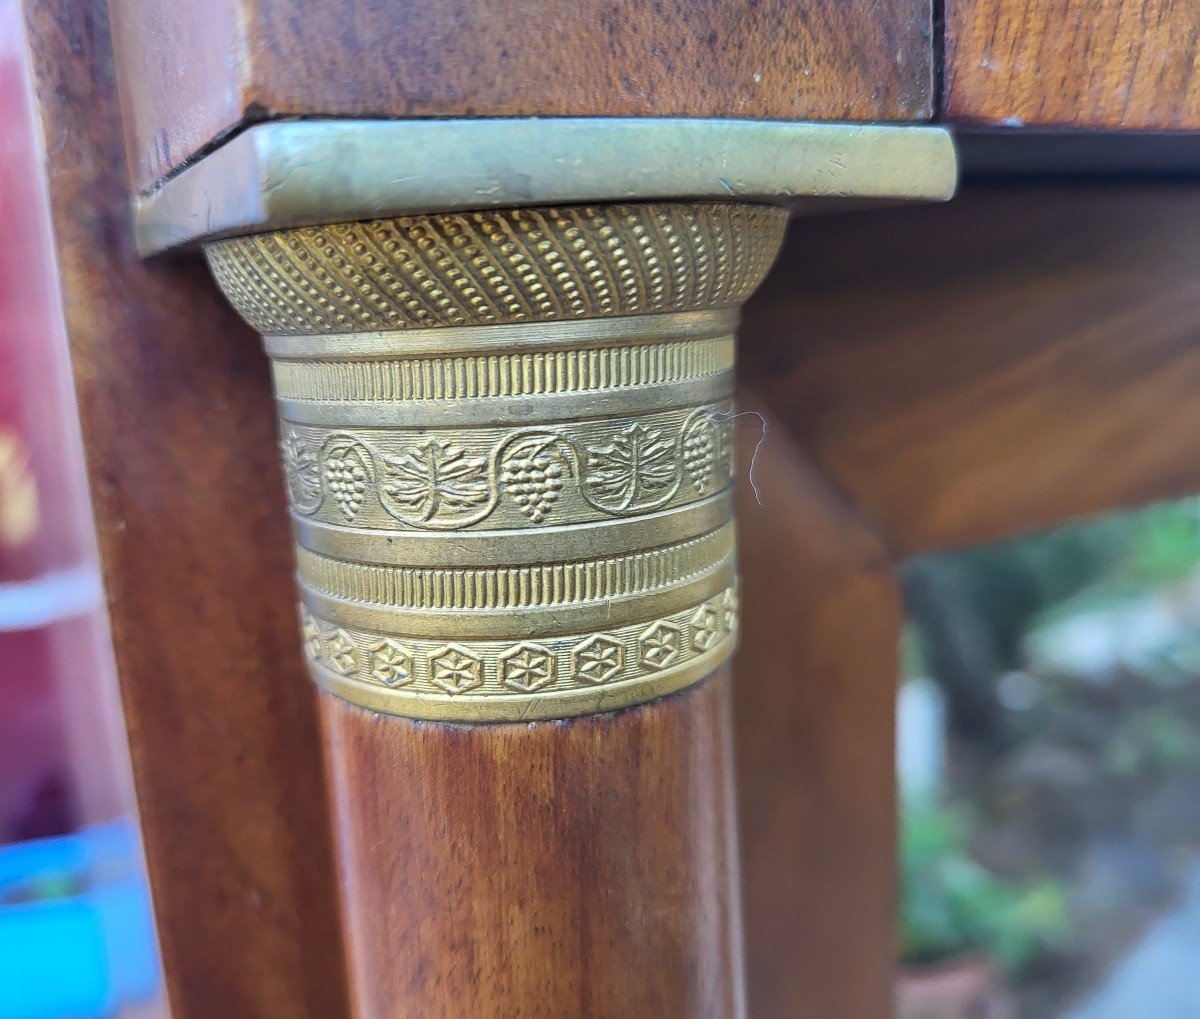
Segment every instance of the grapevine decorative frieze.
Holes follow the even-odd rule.
[[[672,693],[702,679],[728,658],[737,637],[736,554],[732,521],[734,340],[739,305],[757,286],[776,252],[787,214],[764,205],[694,202],[469,212],[308,227],[210,242],[205,251],[219,283],[244,317],[267,334],[281,424],[281,453],[296,539],[302,645],[314,679],[329,692],[372,710],[450,721],[495,722],[559,718],[629,706]]]
[[[460,431],[449,437],[423,435],[393,452],[365,434],[339,432],[321,443],[321,471],[336,508],[329,516],[365,526],[387,526],[387,519],[367,521],[365,501],[379,505],[390,518],[410,528],[448,530],[472,527],[486,521],[506,499],[519,516],[512,524],[543,524],[565,495],[574,495],[576,505],[572,515],[631,516],[656,510],[674,501],[693,501],[724,489],[732,478],[732,416],[728,402],[698,407],[677,424],[678,414],[647,416],[633,421],[582,425],[573,427],[521,429],[495,439]],[[321,510],[321,500],[309,493],[315,466],[308,461],[311,429],[290,429],[285,444],[285,468],[294,511],[309,517]],[[404,433],[394,429],[383,438],[394,449]],[[376,480],[375,463],[382,463],[382,477]],[[553,522],[564,516],[560,507]]]

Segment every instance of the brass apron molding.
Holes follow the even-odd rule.
[[[281,422],[281,448],[296,538],[302,640],[314,680],[332,693],[370,709],[427,719],[487,722],[556,718],[629,706],[678,690],[710,674],[733,650],[737,634],[736,555],[732,517],[734,342],[738,308],[764,278],[782,239],[788,211],[767,203],[687,202],[466,211],[297,228],[208,242],[205,251],[216,280],[243,317],[267,336]]]
[[[331,222],[372,219],[412,213],[597,202],[694,199],[786,201],[795,208],[827,208],[832,200],[947,200],[954,192],[957,170],[952,137],[944,128],[932,126],[664,118],[498,118],[435,120],[320,120],[274,121],[252,126],[137,199],[135,220],[138,247],[145,255],[213,238]]]

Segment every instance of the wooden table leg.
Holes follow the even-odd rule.
[[[744,393],[738,406],[763,413],[770,426],[756,454],[753,489],[743,470],[738,505],[740,543],[744,574],[742,639],[737,658],[736,712],[750,1011],[758,1019],[786,1016],[857,1019],[890,1015],[893,978],[895,894],[894,711],[902,601],[894,567],[882,543],[854,509],[812,465],[762,403]],[[739,435],[739,463],[748,465],[759,435],[758,420],[748,418]]]
[[[734,812],[730,684],[724,665],[734,646],[738,615],[732,502],[733,350],[738,306],[761,281],[781,240],[787,212],[771,206],[697,202],[454,213],[287,230],[210,243],[206,253],[220,286],[246,319],[264,333],[273,368],[297,552],[302,642],[321,694],[326,750],[338,837],[355,1009],[362,1016],[734,1016],[744,1014]]]
[[[471,726],[416,722],[374,714],[325,694],[322,699],[335,802],[354,995],[362,1016],[637,1016],[724,1017],[744,1014],[734,808],[730,679],[726,669],[688,691],[635,709],[556,722]]]

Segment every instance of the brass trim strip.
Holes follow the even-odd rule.
[[[368,360],[275,358],[271,365],[277,398],[283,403],[381,403],[393,401],[416,401],[513,398],[671,385],[717,376],[732,371],[734,363],[734,337],[732,332],[721,336],[701,338],[680,335],[661,342],[637,344],[621,343],[562,349],[494,352],[423,358],[395,357]]]
[[[413,400],[359,402],[277,399],[280,420],[286,424],[331,428],[377,429],[392,426],[411,426],[418,414],[422,424],[431,427],[465,426],[482,427],[517,424],[552,424],[561,421],[579,422],[656,411],[664,407],[713,403],[730,398],[736,385],[733,371],[668,384],[619,386],[576,392],[539,394],[534,405],[529,396],[488,397],[482,402],[478,399],[430,400],[416,412]]]
[[[529,530],[498,530],[482,532],[444,532],[388,531],[364,529],[350,530],[293,515],[293,528],[298,542],[310,550],[332,557],[379,564],[408,565],[416,562],[437,567],[484,567],[499,562],[515,566],[568,560],[577,557],[586,537],[586,549],[596,557],[616,555],[634,548],[651,548],[698,536],[718,527],[733,515],[733,495],[727,490],[694,503],[633,518],[584,522],[576,525],[540,530],[534,542]]]
[[[487,722],[492,723],[545,721],[613,711],[638,705],[676,693],[713,674],[732,652],[724,647],[719,647],[704,653],[682,667],[642,680],[593,690],[583,689],[541,694],[533,698],[518,694],[488,699],[486,718],[481,718],[477,703],[446,694],[411,694],[401,690],[369,686],[319,666],[309,666],[313,680],[328,693],[368,710],[403,716],[418,720],[471,723]]]
[[[472,611],[553,607],[600,602],[674,586],[699,576],[732,557],[735,546],[734,525],[729,521],[713,531],[675,544],[599,558],[524,566],[492,566],[473,569],[383,565],[348,561],[323,556],[299,545],[296,550],[298,577],[310,590],[351,604],[409,609]]]
[[[710,569],[679,584],[624,596],[615,596],[599,602],[584,602],[553,606],[529,606],[516,611],[512,609],[440,610],[370,605],[347,602],[311,589],[303,580],[298,581],[302,600],[315,615],[341,626],[383,630],[406,638],[417,637],[433,639],[453,631],[457,639],[515,639],[535,633],[539,639],[560,634],[603,630],[617,619],[644,615],[667,615],[695,605],[736,582],[736,564],[732,554]]]
[[[728,658],[736,646],[738,626],[736,592],[730,588],[705,601],[669,615],[612,629],[533,640],[450,642],[423,641],[336,627],[301,608],[302,635],[312,678],[328,692],[368,709],[420,719],[471,722],[534,721],[616,710],[673,693],[708,676]]]
[[[481,326],[442,327],[426,330],[387,330],[307,335],[265,335],[264,344],[271,358],[298,359],[302,358],[375,359],[395,356],[399,350],[407,357],[483,354],[529,350],[562,350],[616,343],[632,345],[682,338],[707,339],[736,333],[741,311],[733,306],[708,310],[641,314],[579,320],[551,320]]]
[[[283,229],[302,225],[449,210],[670,199],[763,200],[788,201],[799,197],[942,201],[953,196],[958,166],[950,132],[934,126],[662,118],[500,118],[496,119],[276,121],[252,126],[136,201],[137,246],[144,255],[225,236]]]

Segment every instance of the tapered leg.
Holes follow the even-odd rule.
[[[636,1016],[723,1017],[744,1015],[734,805],[730,679],[725,669],[686,692],[637,708],[557,722],[471,726],[416,722],[374,714],[326,695],[322,699],[332,775],[355,1000],[363,1016]]]

